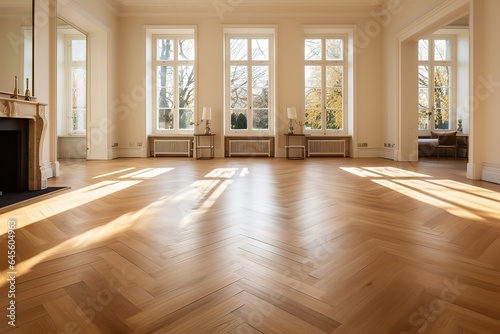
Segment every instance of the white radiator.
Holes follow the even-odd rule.
[[[159,154],[166,155],[187,155],[189,158],[191,155],[191,139],[163,139],[161,140],[154,140],[154,148],[153,152],[155,157]]]
[[[341,155],[345,157],[345,140],[317,140],[311,139],[313,140],[308,140],[308,156],[315,155]]]
[[[270,156],[271,152],[271,140],[237,140],[229,139],[229,157],[236,155],[243,155],[247,156],[260,155]]]

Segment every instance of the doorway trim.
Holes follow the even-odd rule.
[[[448,0],[441,5],[397,34],[398,42],[397,94],[396,133],[397,149],[395,153],[395,161],[418,161],[418,118],[414,106],[418,105],[418,92],[417,54],[418,40],[447,25],[469,14],[472,0]],[[471,125],[469,136],[469,152],[473,142],[473,128]],[[469,109],[470,124],[473,124],[473,112]],[[471,50],[472,50],[472,25],[470,25]],[[470,158],[468,168],[472,162],[473,155],[469,153]],[[473,81],[471,80],[470,92],[474,90]],[[471,55],[473,51],[469,51]]]
[[[109,28],[104,25],[89,13],[75,3],[69,3],[64,6],[58,6],[57,16],[70,23],[79,30],[84,32],[87,36],[87,134],[87,160],[106,160],[110,159],[110,150],[108,150],[111,137],[109,119],[109,71],[108,48]]]

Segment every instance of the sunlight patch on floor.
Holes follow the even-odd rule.
[[[491,219],[500,219],[500,195],[496,192],[455,181],[446,179],[435,179],[431,176],[394,167],[342,167],[341,169],[352,174],[365,178],[373,178],[372,181],[385,187],[429,205],[445,210],[454,215],[461,218],[479,221],[488,221]]]
[[[126,180],[122,181],[103,181],[93,185],[77,190],[63,193],[63,194],[41,201],[23,207],[23,211],[29,215],[32,211],[47,205],[51,207],[51,211],[44,212],[43,218],[46,219],[94,201],[98,199],[103,198],[121,190],[128,188],[143,182],[139,180]],[[18,220],[18,228],[22,228],[29,225],[36,223],[37,219],[29,222],[25,220]],[[9,218],[13,215],[8,212],[0,216],[1,217]],[[6,226],[0,226],[0,233],[6,233]],[[51,205],[51,203],[55,203],[58,205]],[[16,218],[15,215],[11,218]]]
[[[66,252],[70,249],[74,249],[83,248],[105,240],[111,239],[115,236],[131,228],[138,222],[140,222],[145,213],[153,207],[162,204],[161,202],[154,202],[149,205],[133,213],[128,213],[121,216],[102,226],[97,227],[87,231],[79,235],[69,239],[57,245],[26,260],[18,262],[16,265],[17,273],[17,278],[29,272],[33,267],[51,257],[61,252]],[[0,273],[0,277],[6,277],[8,270],[8,268]],[[2,280],[0,284],[0,288],[7,284],[6,280]]]
[[[135,167],[125,168],[127,169],[118,170],[116,171],[103,174],[93,177],[93,179],[95,179],[109,176],[117,174],[122,173],[135,169]]]
[[[240,168],[216,168],[206,175],[204,176],[207,178],[232,178],[238,170]]]
[[[442,209],[448,211],[449,213],[461,218],[479,221],[484,221],[485,219],[459,205],[452,203],[448,200],[442,200],[433,192],[426,191],[422,189],[423,185],[417,189],[412,189],[412,183],[407,180],[399,180],[395,181],[384,179],[382,180],[379,179],[371,181],[419,201]]]
[[[431,176],[414,172],[413,172],[393,167],[341,167],[341,169],[355,175],[362,177],[374,177],[379,178],[383,177],[398,178],[409,178],[407,177],[416,178],[427,178]]]

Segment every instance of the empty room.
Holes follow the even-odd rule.
[[[494,0],[0,0],[0,172],[0,333],[282,333],[289,334],[392,333],[500,333],[500,76],[500,1]]]

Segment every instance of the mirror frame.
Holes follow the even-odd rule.
[[[31,93],[30,97],[28,99],[24,94],[24,92],[18,95],[18,99],[23,99],[32,101],[36,101],[35,92],[35,0],[31,0],[31,15],[32,37],[32,50],[31,55],[32,59],[31,70],[31,83],[30,87]],[[0,96],[5,95],[10,98],[13,92],[11,90],[10,92],[0,91]]]

